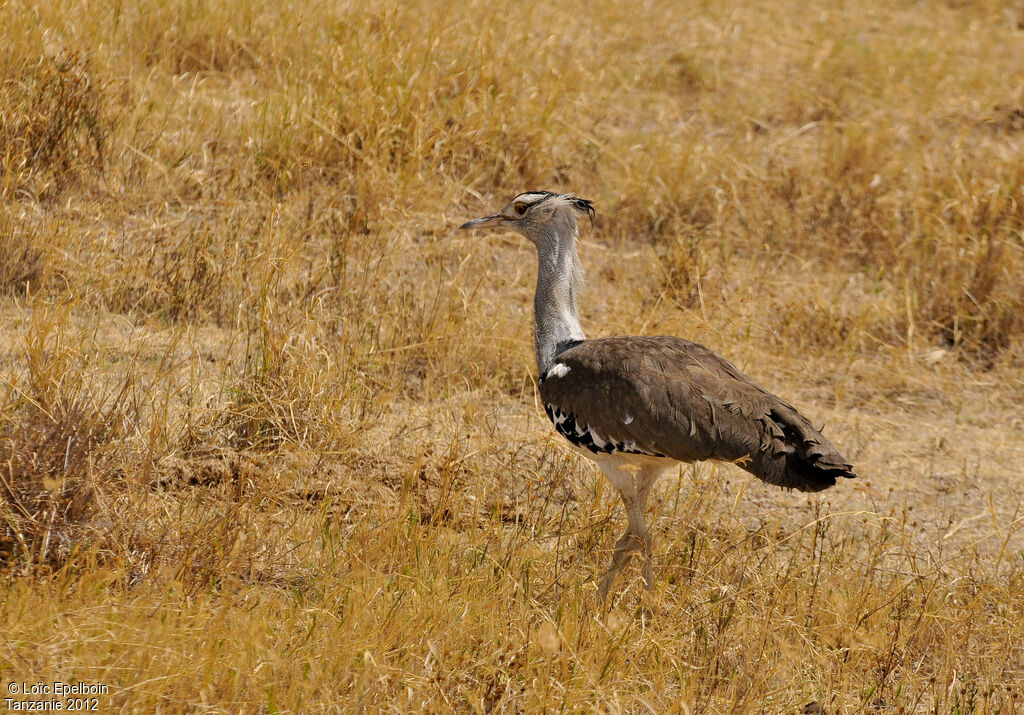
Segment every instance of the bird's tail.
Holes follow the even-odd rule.
[[[810,492],[821,491],[835,485],[838,478],[856,478],[853,468],[831,442],[805,418],[790,406],[783,404],[769,414],[771,418],[781,431],[781,450],[775,449],[776,466],[783,466],[782,470],[774,469],[779,481],[770,480],[780,486]],[[776,461],[784,458],[784,465]]]

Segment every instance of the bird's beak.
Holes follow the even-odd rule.
[[[483,228],[500,225],[505,220],[499,213],[494,215],[472,220],[463,224],[458,228],[462,229]]]

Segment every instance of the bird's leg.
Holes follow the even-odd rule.
[[[644,578],[647,589],[652,588],[654,582],[653,567],[653,538],[645,523],[643,515],[647,500],[658,477],[664,470],[665,466],[660,463],[650,463],[623,468],[620,464],[606,462],[601,465],[607,478],[620,494],[629,520],[628,528],[616,543],[611,566],[601,581],[599,595],[603,603],[619,569],[628,563],[634,551],[642,550],[645,557]]]
[[[600,601],[604,602],[607,596],[609,590],[619,569],[628,562],[632,555],[633,545],[633,536],[629,529],[620,537],[616,543],[611,566],[602,579],[599,589],[599,597]]]
[[[647,528],[643,518],[643,513],[646,507],[647,500],[654,485],[663,470],[662,465],[653,465],[642,470],[638,476],[637,483],[637,491],[638,511],[637,520],[642,528],[642,544],[645,558],[644,575],[645,583],[648,590],[652,588],[654,583],[653,566],[653,537]]]
[[[622,497],[629,521],[629,527],[616,543],[610,568],[602,580],[599,589],[599,598],[603,602],[619,570],[628,563],[634,551],[643,550],[647,559],[644,575],[646,585],[649,589],[653,583],[650,548],[651,536],[643,520],[639,497],[635,489],[630,488],[622,491]]]

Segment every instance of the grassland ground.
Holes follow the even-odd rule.
[[[0,678],[6,683],[76,681],[108,685],[100,707],[133,712],[478,711],[1013,713],[1024,710],[1024,160],[1024,10],[1015,2],[673,3],[356,3],[320,0],[132,3],[0,3],[0,501]],[[570,190],[597,202],[579,249],[588,274],[582,321],[589,334],[675,334],[707,344],[815,419],[855,464],[861,480],[812,497],[769,489],[730,464],[686,466],[663,477],[651,506],[658,583],[646,593],[633,566],[606,610],[596,607],[596,585],[625,517],[599,472],[557,440],[538,402],[531,349],[532,248],[513,235],[471,235],[454,228],[526,189]]]

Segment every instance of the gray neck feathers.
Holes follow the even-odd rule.
[[[575,221],[571,215],[537,228],[538,274],[534,305],[535,317],[535,333],[534,338],[537,364],[540,376],[544,375],[557,353],[565,349],[567,343],[585,339],[579,320],[578,295],[583,285],[583,270],[577,254],[576,243],[578,232]]]

